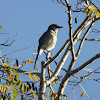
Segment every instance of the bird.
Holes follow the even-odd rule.
[[[51,24],[48,28],[46,32],[41,36],[39,40],[39,44],[37,52],[36,60],[35,61],[34,69],[35,71],[36,66],[38,71],[37,63],[39,56],[40,55],[41,55],[43,51],[48,51],[52,50],[55,46],[57,41],[57,33],[59,28],[64,28],[60,26],[59,26],[56,24]]]

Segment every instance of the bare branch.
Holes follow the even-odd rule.
[[[68,20],[69,26],[69,34],[70,44],[71,48],[72,60],[69,66],[68,70],[71,70],[76,60],[76,58],[74,48],[73,38],[72,33],[72,20],[71,11],[71,7],[68,2],[67,0],[66,2],[68,9],[68,14],[69,22]]]
[[[44,65],[44,62],[42,62],[41,65],[42,65],[40,77],[40,85],[39,92],[39,96],[38,100],[44,100],[45,92],[46,86],[45,77],[45,73],[46,67],[42,66]]]
[[[88,34],[94,23],[92,22],[84,35],[79,46],[78,50],[76,54],[76,57],[78,57],[80,53],[83,43],[85,39]]]
[[[100,78],[98,79],[94,79],[87,77],[87,79],[95,81],[100,83]]]
[[[85,40],[90,41],[100,41],[100,39],[93,39],[85,38]],[[82,38],[80,38],[77,40],[82,40]]]
[[[2,58],[9,55],[18,51],[24,50],[30,48],[28,47],[25,48],[16,50],[6,54],[2,56]]]
[[[5,44],[8,42],[9,38],[8,39],[5,43],[1,44],[0,45],[6,46],[10,46],[15,40],[17,35],[17,33],[16,33],[14,38],[12,42],[9,44]]]
[[[40,73],[38,72],[33,72],[35,71],[29,72],[22,70],[16,69],[14,70],[17,70],[18,73],[27,74],[27,75],[30,74],[35,74],[39,76],[40,76]]]
[[[100,77],[99,79],[95,79],[89,78],[90,75],[94,73],[100,73],[100,72],[98,72],[96,71],[100,69],[100,67],[99,67],[93,71],[89,71],[89,73],[87,75],[79,77],[80,76],[72,75],[73,76],[79,79],[80,79],[84,80],[82,79],[87,79],[96,81],[100,83]]]
[[[78,57],[83,43],[85,38],[89,32],[91,28],[93,25],[93,24],[92,22],[90,26],[83,37],[78,49],[76,56],[75,55],[74,59],[72,59],[68,68],[68,71],[72,70],[73,67],[77,58]],[[72,54],[72,56],[73,56],[73,55]]]
[[[78,40],[77,39],[80,35],[86,26],[92,23],[92,19],[91,19],[88,17],[86,17],[86,18],[83,22],[77,29],[74,33],[73,37],[74,35],[74,45]],[[69,70],[64,77],[61,82],[61,85],[59,86],[58,93],[58,98],[63,94],[65,87],[68,83],[69,78],[71,74]],[[58,68],[61,68],[63,66],[64,62],[67,58],[70,52],[69,49],[70,46],[69,45],[64,55],[61,60],[61,61],[58,65],[59,67],[56,68],[59,70],[55,70],[58,71],[60,70]],[[73,62],[72,64],[74,64]],[[75,62],[75,61],[74,60],[74,62]],[[59,65],[60,64],[62,65]],[[63,84],[63,85],[62,86],[62,84]]]
[[[82,65],[76,69],[72,71],[71,70],[71,75],[72,75],[80,71],[87,66],[97,59],[100,58],[100,54],[98,54],[96,55],[86,62]]]
[[[75,60],[75,56],[74,47],[73,41],[72,30],[72,20],[71,11],[71,7],[68,3],[67,5],[68,7],[68,14],[69,22],[68,20],[69,24],[69,36],[71,48],[72,55],[72,59]]]
[[[74,39],[74,45],[77,41],[79,36],[85,27],[91,23],[92,21],[92,19],[91,19],[87,16],[83,22],[82,23],[77,29],[74,33],[73,35]],[[43,66],[45,67],[51,63],[56,59],[57,59],[57,57],[61,54],[68,44],[69,42],[69,38],[68,41],[67,39],[65,43],[55,56]],[[90,20],[89,21],[89,19],[90,19]],[[76,39],[75,40],[75,38],[76,38]]]
[[[92,29],[92,32],[99,33],[100,33],[100,31],[96,29]]]
[[[4,45],[5,47],[5,45],[9,40],[9,38],[8,38],[5,43],[0,44],[0,45]]]
[[[70,48],[70,44],[66,50],[62,58],[61,59],[56,69],[55,69],[55,72],[52,74],[52,76],[49,78],[49,80],[46,80],[46,83],[48,87],[48,85],[55,79],[55,77],[57,77],[63,65],[63,66],[70,52],[69,48]],[[84,28],[92,22],[92,19],[89,18],[89,17],[86,17],[82,24],[78,28],[75,32],[73,36],[74,37],[74,44],[79,40],[77,39],[80,35]],[[52,59],[43,66],[46,66],[53,61]],[[61,48],[65,49],[66,44],[64,45],[64,47]],[[69,40],[67,40],[67,44],[68,44]],[[57,53],[58,55],[57,55],[57,58],[59,54]],[[60,53],[61,53],[62,51]],[[61,50],[61,49],[60,50]],[[55,58],[54,58],[55,59]]]

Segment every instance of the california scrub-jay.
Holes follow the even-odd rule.
[[[63,28],[62,27],[55,24],[51,24],[53,25],[50,25],[45,33],[41,36],[39,40],[38,53],[36,57],[34,68],[34,70],[37,64],[37,62],[39,55],[41,55],[42,52],[46,50],[48,51],[54,48],[57,40],[57,33],[59,28]],[[38,68],[37,67],[37,69],[38,69]]]

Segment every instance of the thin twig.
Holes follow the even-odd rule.
[[[76,57],[78,57],[80,53],[81,49],[85,39],[88,34],[94,23],[92,22],[84,35],[82,39],[78,49],[76,55]]]
[[[100,58],[100,54],[98,54],[96,55],[89,60],[79,67],[72,71],[71,72],[70,74],[72,75],[80,71],[90,64],[97,59]]]
[[[14,38],[10,44],[5,44],[8,42],[9,38],[8,39],[5,43],[1,44],[0,45],[6,46],[10,46],[15,40],[17,35],[17,33],[16,33]]]
[[[85,40],[90,41],[100,41],[100,39],[93,39],[85,38]],[[77,40],[82,40],[82,38],[80,38]]]

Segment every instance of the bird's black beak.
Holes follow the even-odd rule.
[[[62,28],[64,27],[58,26],[56,27],[58,28]]]

